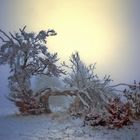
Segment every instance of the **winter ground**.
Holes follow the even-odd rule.
[[[0,133],[0,140],[86,140],[136,140],[140,140],[140,122],[135,122],[134,125],[128,126],[122,129],[116,130],[111,130],[106,128],[102,128],[98,127],[98,128],[83,127],[83,121],[79,119],[73,119],[70,117],[65,113],[54,113],[48,116],[49,115],[29,116],[24,116],[16,115],[17,110],[13,107],[15,106],[9,102],[5,97],[6,96],[8,92],[7,84],[7,76],[6,71],[1,68],[0,71],[1,74],[0,79]],[[55,98],[50,99],[51,108],[52,108],[54,112],[63,111],[67,108],[67,103],[68,101],[63,97],[57,98],[59,97],[55,97]]]
[[[135,122],[134,125],[131,125],[118,130],[112,130],[105,128],[97,127],[99,128],[92,128],[87,126],[83,128],[83,123],[82,119],[77,119],[70,117],[67,113],[61,112],[59,111],[64,111],[66,106],[64,97],[60,98],[54,98],[50,99],[50,102],[52,110],[56,112],[49,115],[27,116],[24,116],[16,115],[17,110],[16,109],[13,104],[12,104],[2,96],[0,98],[0,140],[86,140],[136,140],[140,140],[140,122]],[[53,103],[52,105],[51,103],[52,101]]]
[[[105,128],[99,128],[101,127],[96,128],[84,127],[82,126],[83,124],[82,120],[78,119],[74,119],[70,117],[65,113],[54,113],[49,115],[29,116],[12,115],[2,116],[0,118],[0,140],[86,140],[136,140],[140,140],[140,123],[134,123],[134,125],[128,126],[122,129],[118,130],[112,130]]]

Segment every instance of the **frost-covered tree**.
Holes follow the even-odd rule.
[[[8,64],[10,67],[10,75],[8,79],[9,81],[10,93],[10,97],[15,98],[21,98],[25,96],[29,96],[32,95],[33,91],[31,87],[31,83],[30,81],[32,76],[38,75],[42,75],[53,76],[51,75],[58,76],[62,72],[61,68],[56,65],[56,63],[58,60],[57,53],[53,54],[50,53],[46,45],[48,37],[56,35],[56,33],[54,30],[50,30],[46,31],[42,30],[38,33],[36,34],[33,32],[29,32],[29,33],[25,31],[26,25],[23,29],[19,29],[19,32],[6,34],[7,33],[1,30],[0,31],[0,37],[1,41],[0,50],[0,65]]]
[[[80,107],[83,106],[83,105],[88,107],[89,108],[94,108],[98,110],[105,106],[109,98],[113,97],[114,96],[113,92],[114,94],[113,88],[110,87],[110,83],[111,81],[110,76],[106,76],[102,79],[100,79],[94,71],[95,69],[95,64],[92,64],[88,66],[84,64],[85,63],[81,60],[78,52],[75,53],[70,56],[70,65],[65,65],[67,64],[63,63],[64,66],[70,70],[67,71],[70,71],[67,77],[67,74],[65,79],[64,77],[64,82],[70,87],[75,89],[75,88],[83,92],[80,92],[79,99],[77,97],[75,103],[76,104],[78,103]]]
[[[79,89],[82,89],[88,86],[89,86],[90,83],[94,81],[94,82],[98,81],[98,79],[97,75],[94,74],[95,64],[92,65],[92,64],[88,66],[86,66],[80,58],[79,54],[77,51],[76,53],[71,55],[70,60],[71,64],[69,66],[64,63],[62,64],[67,68],[68,68],[70,72],[68,78],[67,76],[64,80],[65,83],[71,87],[75,87]]]

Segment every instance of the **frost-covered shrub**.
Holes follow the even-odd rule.
[[[132,120],[132,109],[130,104],[129,103],[125,103],[121,102],[119,98],[114,98],[116,99],[109,100],[108,104],[106,106],[106,112],[97,112],[93,110],[86,114],[88,115],[85,116],[84,123],[85,125],[96,126],[108,126],[110,128],[121,128],[126,125],[130,124],[130,123]]]
[[[140,84],[138,84],[134,83],[134,85],[130,85],[128,86],[129,88],[124,90],[124,95],[131,104],[132,106],[134,117],[139,118],[140,118]]]

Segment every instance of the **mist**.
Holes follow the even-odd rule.
[[[60,62],[64,61],[68,62],[69,57],[73,52],[78,51],[80,54],[83,61],[88,64],[97,62],[96,68],[96,72],[102,77],[106,74],[111,76],[115,83],[124,82],[128,83],[132,83],[134,79],[139,82],[140,76],[139,72],[140,70],[139,60],[140,58],[139,54],[140,50],[140,38],[139,40],[140,33],[139,28],[140,18],[139,14],[140,10],[139,5],[139,1],[125,1],[127,0],[119,1],[109,0],[105,3],[100,0],[88,1],[84,0],[75,2],[74,0],[65,2],[67,1],[61,0],[60,1],[54,0],[41,0],[35,3],[33,0],[0,0],[0,28],[7,32],[12,31],[16,32],[25,25],[27,25],[27,30],[32,31],[37,31],[43,29],[54,28],[58,34],[57,36],[48,39],[48,47],[51,52],[58,52],[58,56],[60,57]],[[8,70],[7,66],[0,67],[0,94],[7,94],[8,90],[7,86],[8,82],[7,80]],[[79,9],[76,11],[77,7]]]

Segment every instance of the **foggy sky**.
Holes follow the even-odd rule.
[[[140,15],[139,17],[140,9],[140,0],[105,0],[107,1],[99,0],[41,0],[37,1],[33,0],[0,0],[0,28],[6,31],[17,31],[21,27],[27,24],[28,30],[37,31],[41,29],[54,28],[58,33],[57,37],[53,37],[48,40],[48,46],[50,46],[49,50],[58,52],[61,61],[69,59],[69,55],[76,50],[80,52],[82,58],[87,64],[97,62],[97,72],[102,75],[106,74],[110,74],[113,80],[117,82],[130,82],[135,79],[140,81],[140,26]],[[1,68],[0,78],[1,86],[3,83],[2,79],[4,72],[6,76],[5,70]]]

